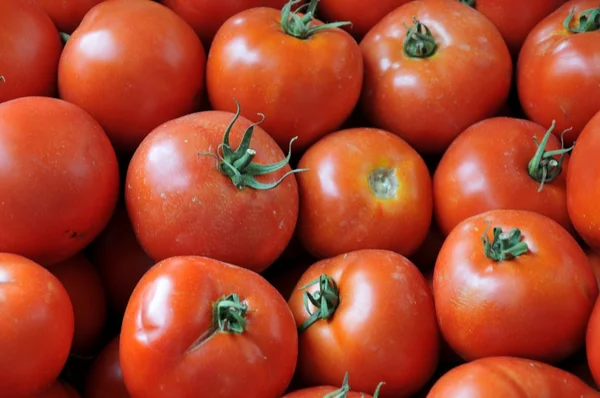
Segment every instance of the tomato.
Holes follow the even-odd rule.
[[[585,251],[587,255],[588,261],[595,275],[599,285],[600,287],[600,253],[597,252],[590,249],[589,249]]]
[[[455,227],[444,242],[435,266],[433,286],[438,322],[443,335],[450,347],[467,361],[490,356],[517,356],[554,363],[567,357],[582,347],[588,318],[598,294],[598,286],[585,254],[573,237],[555,221],[541,214],[520,210],[493,210],[466,219]]]
[[[0,103],[25,96],[52,96],[56,94],[57,72],[62,46],[59,34],[48,15],[40,7],[21,0],[3,0],[0,4],[0,65]]]
[[[53,266],[50,271],[57,277],[69,294],[73,308],[75,320],[73,341],[70,352],[80,355],[88,355],[93,352],[100,339],[106,319],[106,295],[100,278],[96,269],[82,253]]]
[[[108,397],[115,398],[130,398],[130,395],[125,386],[119,359],[119,346],[120,340],[118,336],[109,342],[95,359],[90,368],[85,384],[85,398],[104,398]]]
[[[133,152],[142,139],[154,128],[165,122],[193,111],[202,96],[206,55],[201,42],[186,22],[163,5],[147,0],[113,0],[100,3],[88,12],[65,46],[59,63],[58,80],[60,97],[85,109],[101,124],[117,149]]]
[[[297,358],[297,335],[294,320],[284,299],[263,277],[249,270],[208,258],[187,256],[169,258],[152,267],[136,286],[124,316],[120,340],[120,361],[125,383],[132,396],[164,397],[165,391],[173,398],[198,397],[198,391],[209,397],[238,397],[242,390],[247,398],[279,397],[283,394],[293,375]]]
[[[320,398],[327,397],[354,398],[373,398],[373,396],[367,394],[351,391],[350,386],[348,383],[348,375],[347,373],[340,388],[329,386],[321,386],[305,388],[287,394],[282,398]],[[382,384],[380,384],[375,391],[374,397],[377,397]]]
[[[566,2],[566,0],[530,0],[526,2],[515,0],[460,0],[460,1],[473,7],[489,19],[499,30],[508,46],[513,56],[517,57],[522,45],[530,31],[534,28],[536,24]]]
[[[380,250],[361,250],[319,261],[311,266],[300,279],[288,302],[299,329],[298,377],[308,386],[340,385],[347,371],[351,376],[353,391],[374,391],[380,382],[385,382],[379,395],[383,398],[409,396],[423,386],[432,375],[437,365],[439,352],[439,334],[436,321],[433,297],[426,281],[414,264],[401,255],[390,251]]]
[[[552,154],[561,148],[560,140],[552,134],[553,125],[549,130],[533,122],[515,118],[497,117],[482,121],[468,128],[456,138],[444,154],[434,174],[433,186],[436,221],[445,236],[459,223],[466,218],[486,211],[498,209],[528,210],[548,216],[570,231],[575,232],[568,214],[566,202],[566,175],[568,168],[568,159],[565,154],[570,150],[564,148],[562,156]]]
[[[292,237],[298,216],[298,190],[296,181],[284,155],[276,143],[263,129],[237,114],[219,111],[207,111],[189,115],[166,123],[153,131],[140,146],[132,158],[127,175],[126,202],[133,229],[142,247],[156,261],[179,255],[197,255],[209,257],[261,272],[271,265],[284,250]],[[272,167],[265,164],[277,164]]]
[[[367,32],[387,14],[402,5],[411,0],[381,0],[374,2],[367,0],[320,0],[318,7],[318,15],[328,21],[349,21],[353,24],[343,27],[347,30],[358,40],[362,39]]]
[[[52,265],[73,256],[89,244],[102,230],[110,218],[117,200],[119,184],[118,167],[115,153],[101,127],[89,114],[72,104],[56,99],[41,97],[26,97],[0,104],[0,198],[0,252],[9,252],[19,254],[45,265]]]
[[[544,363],[532,360],[512,357],[490,357],[476,360],[452,369],[437,381],[427,396],[429,398],[463,397],[535,397],[556,398],[574,397],[585,398],[598,398],[600,394],[587,385],[577,377],[565,371]]]
[[[600,111],[600,66],[597,55],[600,51],[600,21],[597,14],[600,10],[598,0],[574,0],[568,2],[538,23],[526,39],[519,56],[517,72],[518,93],[522,107],[528,118],[543,125],[548,125],[556,119],[556,133],[572,128],[564,137],[568,145],[575,141],[583,128],[596,112]],[[586,15],[592,17],[585,27],[581,21],[586,19]],[[579,32],[584,26],[587,32]]]
[[[419,154],[402,139],[386,131],[369,128],[355,128],[336,132],[323,138],[307,150],[298,163],[298,168],[310,170],[297,176],[300,196],[300,209],[298,223],[298,236],[309,253],[318,258],[326,258],[361,249],[383,249],[395,251],[406,256],[415,252],[424,240],[428,232],[432,216],[432,182],[427,166]]]
[[[96,5],[105,0],[31,0],[40,5],[45,10],[52,20],[59,31],[70,34],[75,30],[82,20],[86,13]]]
[[[0,253],[0,322],[3,326],[0,331],[0,391],[3,398],[19,398],[34,395],[46,388],[56,379],[67,359],[73,335],[74,319],[72,306],[67,292],[56,277],[38,264],[19,255]]]
[[[79,394],[74,388],[67,384],[63,384],[61,381],[56,381],[52,384],[42,392],[29,398],[82,398]]]
[[[388,14],[368,32],[360,44],[365,66],[365,75],[360,106],[373,125],[397,134],[421,153],[441,153],[447,148],[455,137],[469,126],[494,114],[501,109],[509,96],[512,74],[512,60],[502,36],[489,20],[471,8],[455,0],[415,0],[401,6]]]
[[[600,180],[600,159],[597,154],[600,149],[600,112],[598,112],[581,132],[571,156],[567,176],[567,204],[569,215],[574,226],[578,233],[593,250],[600,250],[600,210],[596,204],[600,196],[600,184],[596,183]]]
[[[262,126],[278,143],[282,148],[286,148],[293,137],[299,137],[293,148],[299,152],[326,134],[338,129],[351,114],[359,98],[363,76],[363,63],[358,45],[348,33],[333,26],[325,28],[320,21],[305,18],[300,23],[289,19],[289,7],[295,2],[291,1],[282,12],[273,8],[262,7],[244,11],[227,20],[216,34],[208,55],[206,77],[208,97],[213,108],[225,111],[235,111],[233,96],[241,103],[243,116],[255,122],[260,120],[263,113],[266,117]],[[310,8],[316,7],[317,0],[312,0]],[[295,13],[298,22],[300,17]]]
[[[598,300],[595,305],[589,320],[586,338],[586,350],[588,363],[592,376],[596,383],[596,384],[600,386],[600,300]]]

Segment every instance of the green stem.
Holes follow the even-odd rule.
[[[59,35],[64,45],[65,44],[66,44],[70,38],[71,36],[72,35],[63,32],[59,32]]]
[[[427,26],[423,24],[413,17],[413,26],[409,28],[409,27],[405,25],[407,32],[403,47],[405,54],[412,58],[427,58],[432,56],[437,50],[437,44],[431,32]]]
[[[596,31],[600,29],[600,7],[585,10],[581,12],[578,23],[572,27],[571,25],[575,15],[575,9],[573,8],[570,13],[565,19],[563,23],[564,28],[568,31],[575,34]]]
[[[315,20],[315,14],[319,0],[311,0],[309,4],[305,4],[294,11],[292,11],[293,6],[298,4],[305,0],[291,0],[281,9],[281,16],[280,25],[284,32],[287,34],[302,40],[308,39],[309,37],[318,32],[324,30],[337,28],[352,24],[349,21],[328,23],[319,25],[313,25],[313,21]],[[300,14],[306,8],[306,13],[300,17]]]
[[[459,0],[460,2],[469,6],[473,8],[475,8],[476,0]]]
[[[323,398],[346,398],[349,392],[351,391],[349,383],[349,376],[348,372],[346,372],[343,380],[341,388],[325,395]],[[386,383],[380,382],[377,386],[373,398],[378,398],[380,391],[381,387]],[[363,398],[366,396],[361,394]]]
[[[564,134],[570,130],[569,128],[561,133],[561,149],[547,152],[546,148],[548,141],[553,132],[556,123],[553,121],[550,127],[543,137],[541,142],[537,141],[536,137],[533,138],[537,146],[537,150],[528,165],[528,173],[531,178],[540,183],[539,192],[543,189],[544,185],[553,181],[562,173],[562,166],[566,155],[573,150],[574,146],[564,148]],[[559,156],[558,160],[554,156]]]
[[[328,319],[334,314],[339,304],[339,291],[335,282],[332,278],[322,273],[319,278],[300,288],[302,290],[306,289],[311,286],[317,284],[319,285],[319,290],[313,293],[305,292],[303,296],[304,304],[306,311],[310,315],[308,319],[298,327],[298,331],[302,333],[317,321],[323,319],[323,320]],[[310,305],[312,304],[317,309],[311,313]]]
[[[487,258],[494,261],[503,261],[513,259],[528,252],[529,248],[525,242],[521,241],[522,235],[521,231],[516,228],[511,229],[508,233],[503,233],[501,227],[493,227],[493,239],[491,242],[487,234],[492,224],[488,224],[482,236],[482,241],[484,248],[484,253]]]

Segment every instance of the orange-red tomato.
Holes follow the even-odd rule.
[[[331,386],[322,386],[310,387],[294,391],[286,394],[283,398],[321,398],[325,397],[356,398],[374,398],[370,395],[353,391],[348,383],[348,373],[346,376],[341,387],[339,388]],[[380,385],[376,391],[374,396],[378,396]]]
[[[589,368],[594,379],[597,385],[600,386],[600,300],[598,300],[590,317],[586,337],[586,351]]]
[[[552,219],[536,213],[519,210],[494,210],[468,218],[455,227],[444,242],[434,269],[434,292],[438,322],[443,335],[451,348],[467,360],[493,356],[517,356],[553,363],[564,359],[582,347],[588,318],[598,294],[598,285],[583,250],[569,233]]]
[[[30,0],[40,5],[48,14],[60,32],[71,34],[81,22],[86,13],[87,13],[96,5],[105,0]]]
[[[591,249],[587,249],[586,252],[588,260],[589,263],[595,275],[599,285],[600,287],[600,253]]]
[[[94,360],[90,368],[85,384],[85,398],[130,398],[131,396],[125,386],[121,369],[119,355],[119,337],[116,337],[108,343]]]
[[[421,156],[402,139],[386,131],[369,128],[355,128],[340,131],[326,136],[307,150],[298,163],[298,167],[309,171],[297,175],[300,197],[300,209],[298,223],[298,236],[306,250],[317,258],[326,258],[360,249],[380,249],[391,250],[407,256],[415,252],[427,236],[432,216],[432,184],[428,168]]]
[[[393,132],[404,139],[420,153],[441,153],[449,146],[453,139],[469,126],[495,114],[507,100],[511,84],[512,72],[512,60],[503,38],[493,24],[478,12],[456,0],[414,0],[392,11],[373,27],[360,43],[365,65],[361,107],[374,126]]]

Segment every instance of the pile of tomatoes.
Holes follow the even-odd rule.
[[[189,398],[196,397],[309,398],[600,397],[600,149],[600,4],[595,0],[247,0],[1,0],[0,5],[0,398]]]

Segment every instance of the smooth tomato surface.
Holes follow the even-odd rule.
[[[577,28],[582,11],[599,7],[597,0],[574,0],[568,2],[537,24],[526,39],[519,57],[517,72],[518,93],[521,104],[528,118],[543,125],[550,125],[552,120],[556,120],[556,133],[560,134],[564,129],[572,128],[564,137],[568,144],[574,142],[585,125],[600,109],[600,63],[597,55],[600,51],[600,30],[581,33],[571,33],[562,25],[571,12],[575,12],[570,28]]]
[[[586,252],[588,260],[589,263],[595,275],[599,285],[600,287],[600,253],[590,249],[589,248]]]
[[[189,25],[165,6],[149,0],[112,0],[100,3],[89,12],[67,42],[59,63],[58,80],[60,97],[85,109],[101,124],[117,149],[133,152],[137,146],[150,131],[164,122],[186,114],[194,110],[202,96],[206,55],[201,42]]]
[[[560,361],[582,347],[588,318],[598,294],[598,284],[584,252],[572,236],[556,222],[537,213],[515,210],[494,210],[468,218],[457,225],[448,236],[442,247],[435,266],[433,286],[438,322],[443,335],[450,347],[466,360],[502,355],[524,357],[552,363]],[[495,237],[495,227],[500,228],[504,236]],[[482,240],[485,235],[490,244],[487,251]],[[524,247],[526,252],[512,252],[520,247]],[[511,256],[500,257],[502,253],[515,253]],[[511,233],[516,227],[522,235]]]
[[[400,254],[383,250],[361,250],[319,261],[308,268],[299,281],[288,302],[299,327],[311,317],[304,303],[305,294],[314,294],[322,290],[320,284],[314,284],[305,289],[301,288],[325,275],[333,280],[338,291],[337,306],[330,304],[334,311],[332,317],[318,320],[299,333],[298,377],[309,386],[330,385],[341,385],[347,371],[350,376],[352,390],[373,392],[380,382],[384,382],[379,397],[407,397],[414,393],[430,379],[437,365],[439,353],[439,337],[432,294],[425,279],[414,265]],[[310,303],[308,310],[312,313],[324,310],[324,306],[317,308]],[[330,280],[326,286],[333,286]]]
[[[3,0],[0,5],[0,103],[17,98],[28,96],[52,96],[56,94],[57,72],[62,45],[58,31],[48,16],[42,8],[23,0]]]
[[[58,279],[40,265],[21,256],[12,254],[0,253],[0,322],[3,326],[0,330],[0,391],[3,398],[18,398],[34,396],[50,386],[60,373],[67,359],[73,337],[74,323],[73,309],[67,292]]]
[[[600,385],[600,300],[598,300],[595,305],[588,324],[586,339],[586,350],[588,365],[592,375],[597,385]]]
[[[119,346],[120,340],[118,336],[106,345],[94,360],[89,371],[85,384],[85,398],[129,398],[131,397],[125,386],[119,358]]]
[[[45,10],[52,20],[59,31],[70,34],[75,30],[82,20],[86,13],[96,5],[106,0],[33,0],[33,2],[37,3]]]
[[[382,249],[391,250],[407,256],[415,252],[428,233],[432,216],[432,184],[428,168],[420,155],[403,140],[391,133],[382,130],[369,128],[355,128],[336,132],[325,137],[309,148],[300,159],[298,168],[310,170],[297,176],[300,196],[300,210],[298,222],[298,235],[305,248],[315,257],[326,258],[361,249]]]
[[[241,391],[248,398],[279,397],[283,394],[293,375],[297,358],[297,334],[293,317],[284,299],[265,279],[251,271],[204,257],[173,257],[159,263],[146,273],[136,288],[128,305],[123,322],[120,340],[120,360],[125,383],[132,396],[142,396],[147,398],[164,397],[165,391],[173,398],[197,398],[198,392],[211,397],[238,397]],[[240,304],[236,309],[226,306],[223,313],[234,313],[246,320],[241,333],[231,333],[234,323],[230,318],[219,329],[214,322],[220,300],[234,294],[239,296]]]
[[[453,0],[417,0],[406,3],[388,14],[370,30],[360,44],[365,64],[365,77],[362,91],[361,108],[374,126],[393,132],[405,140],[421,153],[441,153],[447,148],[455,137],[469,126],[495,114],[506,102],[510,88],[512,73],[512,61],[504,40],[495,27],[488,19],[470,7]],[[436,45],[430,56],[418,58],[403,50],[408,30],[414,26],[413,17],[430,30]],[[412,47],[418,48],[419,44],[411,39]]]
[[[2,204],[0,208],[0,251],[20,254],[47,266],[57,263],[73,256],[89,244],[107,224],[116,205],[119,185],[118,166],[114,150],[100,125],[88,114],[76,106],[61,100],[42,97],[26,97],[0,104],[0,196]]]

